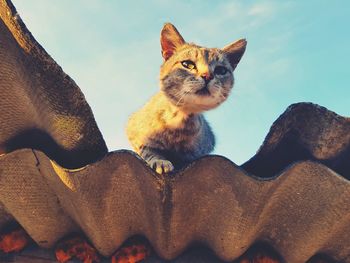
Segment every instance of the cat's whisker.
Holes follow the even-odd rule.
[[[179,90],[173,94],[175,97],[180,97],[184,96],[184,94],[191,92],[189,91],[183,90]]]
[[[225,98],[227,97],[223,94],[224,93],[220,91],[219,93],[218,93],[221,98]]]
[[[181,104],[181,101],[187,93],[185,92],[180,92],[179,95],[181,94],[181,95],[176,104],[175,105],[176,107],[179,106],[180,102]]]
[[[185,96],[193,91],[193,87],[188,91],[184,91],[182,95],[176,104],[177,107],[181,101]]]

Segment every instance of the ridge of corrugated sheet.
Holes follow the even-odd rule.
[[[63,72],[61,68],[35,40],[27,29],[10,1],[6,0],[0,0],[0,103],[1,107],[0,124],[0,154],[23,148],[32,148],[44,151],[50,158],[67,167],[79,167],[99,159],[107,153],[107,147],[97,126],[91,110],[79,88],[71,78]]]
[[[350,118],[343,117],[325,108],[315,104],[309,103],[297,103],[290,106],[273,124],[263,144],[255,156],[241,166],[251,173],[261,177],[268,177],[281,171],[288,165],[294,162],[304,160],[312,160],[323,164],[332,169],[346,178],[350,180]]]
[[[151,243],[160,256],[169,259],[176,257],[195,241],[210,247],[221,259],[230,260],[238,257],[250,246],[257,241],[266,240],[289,262],[303,262],[316,253],[323,252],[340,260],[349,261],[350,249],[349,235],[350,231],[350,182],[323,165],[309,161],[295,163],[284,170],[281,174],[270,180],[251,177],[227,159],[219,156],[204,157],[172,177],[161,178],[150,169],[132,152],[124,151],[114,152],[97,162],[77,170],[64,169],[51,161],[41,152],[24,149],[0,157],[0,199],[7,213],[11,214],[26,230],[37,243],[44,247],[51,247],[58,239],[71,232],[81,229],[103,255],[109,255],[119,247],[126,239],[134,235],[144,235]]]

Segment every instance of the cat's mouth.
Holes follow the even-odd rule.
[[[207,96],[211,95],[211,94],[208,88],[206,87],[208,86],[204,86],[203,88],[195,92],[195,94],[202,96]]]

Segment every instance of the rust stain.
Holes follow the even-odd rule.
[[[30,239],[26,232],[22,229],[16,229],[8,233],[1,234],[0,237],[0,251],[2,251],[5,253],[18,252],[20,251],[28,245],[30,241]]]
[[[141,261],[149,257],[151,253],[151,252],[150,248],[146,245],[142,244],[136,244],[134,245],[123,247],[120,249],[112,256],[111,261],[113,263],[136,263]]]
[[[79,260],[84,263],[99,263],[100,259],[95,249],[84,239],[80,237],[76,237],[68,239],[67,239],[59,243],[56,248],[55,252],[56,258],[58,262],[63,263],[67,262],[72,259],[75,258]]]

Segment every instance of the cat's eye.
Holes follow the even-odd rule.
[[[214,74],[219,75],[225,75],[228,71],[226,67],[222,66],[217,66],[214,71]]]
[[[195,63],[190,60],[186,60],[181,62],[182,66],[188,69],[193,70],[191,69],[196,69],[196,67]]]

